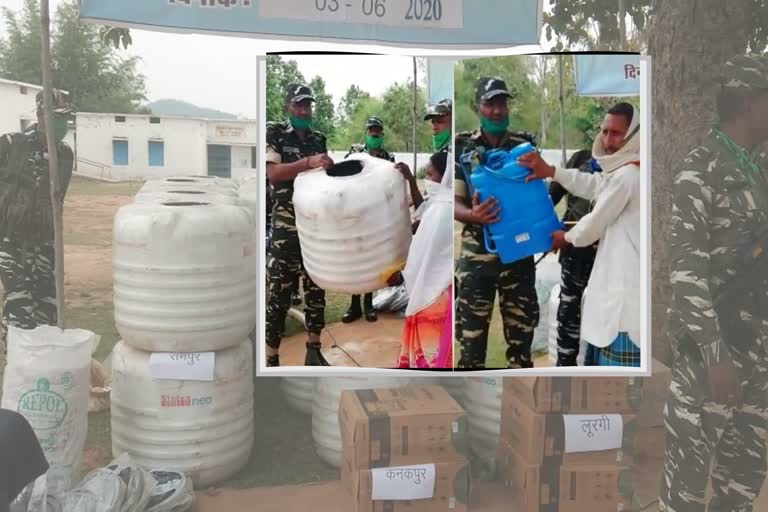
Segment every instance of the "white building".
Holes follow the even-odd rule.
[[[0,79],[0,134],[3,134],[23,131],[32,124],[36,123],[36,102],[35,98],[37,93],[42,90],[41,86],[8,80]]]
[[[175,175],[211,175],[236,178],[255,173],[257,164],[257,125],[256,121],[230,120],[213,120],[198,118],[140,115],[76,113],[76,141],[77,173],[86,176],[117,181],[136,180]]]

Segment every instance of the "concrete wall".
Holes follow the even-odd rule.
[[[150,115],[125,115],[125,122],[117,122],[115,118],[121,115],[77,113],[77,143],[78,173],[90,177],[113,180],[145,180],[151,178],[178,175],[204,175],[208,174],[207,149],[208,144],[228,145],[232,147],[232,178],[239,178],[256,171],[251,166],[251,145],[257,145],[257,123],[246,121],[214,121],[202,119],[170,117],[160,117],[160,124],[150,123]],[[162,140],[164,144],[164,167],[149,167],[148,144],[149,140]],[[129,158],[127,166],[114,165],[112,141],[116,139],[128,140]]]
[[[21,119],[27,120],[30,123],[36,123],[36,107],[35,96],[42,88],[38,86],[0,80],[0,134],[12,133],[21,131]],[[22,87],[26,87],[26,94],[22,94]]]

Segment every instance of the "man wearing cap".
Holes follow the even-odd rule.
[[[5,293],[2,320],[5,333],[9,325],[24,329],[33,329],[40,325],[57,325],[55,274],[54,270],[55,260],[53,214],[51,201],[48,150],[43,111],[43,91],[37,94],[36,101],[38,122],[23,133],[14,133],[0,136],[0,275]],[[65,92],[52,89],[54,134],[57,144],[58,167],[62,201],[67,191],[73,168],[74,156],[71,148],[62,142],[67,132],[67,118],[71,113],[67,105]]]
[[[294,206],[292,200],[294,179],[302,172],[321,167],[327,169],[333,166],[333,162],[327,154],[326,137],[321,133],[311,129],[313,96],[310,88],[305,85],[293,83],[288,85],[286,91],[286,110],[290,120],[280,123],[268,123],[266,136],[267,152],[267,175],[273,188],[272,238],[271,249],[272,262],[267,271],[267,284],[268,298],[266,321],[267,366],[280,366],[278,353],[288,311],[291,305],[291,297],[296,288],[297,276],[302,275],[305,297],[305,314],[308,336],[305,366],[329,366],[321,352],[320,335],[325,326],[325,292],[313,282],[304,269],[295,221]]]
[[[359,153],[363,152],[375,157],[394,162],[394,156],[389,153],[383,148],[384,128],[383,122],[379,117],[373,116],[366,121],[366,128],[365,143],[353,145],[345,158],[349,157],[352,153]],[[372,322],[377,321],[377,314],[373,307],[373,293],[367,293],[364,297],[364,304],[362,309],[360,302],[360,295],[353,295],[350,306],[342,318],[342,323],[351,323],[361,318],[364,314],[367,321]]]
[[[766,453],[765,434],[768,423],[768,281],[764,262],[758,270],[750,269],[749,285],[740,284],[730,300],[722,302],[717,299],[745,269],[745,256],[752,256],[756,246],[766,249],[764,228],[768,220],[768,184],[765,170],[755,162],[753,150],[768,139],[768,63],[765,58],[740,55],[726,62],[717,101],[718,120],[701,144],[687,155],[674,181],[671,235],[672,286],[671,327],[674,360],[671,388],[664,414],[667,433],[664,476],[660,494],[660,510],[674,512],[705,511],[707,485],[712,459],[716,462],[711,473],[712,497],[707,511],[751,511],[766,478]]]
[[[473,110],[480,118],[480,128],[476,131],[457,134],[455,144],[456,151],[455,190],[455,219],[463,223],[461,253],[458,266],[457,337],[460,343],[461,355],[458,368],[485,368],[489,328],[497,289],[505,339],[507,344],[506,356],[508,368],[529,368],[533,366],[530,352],[534,330],[539,320],[539,308],[535,286],[535,266],[533,256],[510,264],[502,264],[497,256],[486,251],[482,226],[498,221],[498,204],[492,197],[479,204],[469,180],[473,168],[478,165],[485,151],[498,148],[509,150],[526,142],[534,143],[533,134],[508,131],[509,117],[508,99],[512,98],[503,79],[496,77],[483,77],[476,82]]]
[[[383,148],[384,132],[384,123],[379,117],[373,116],[366,121],[366,131],[364,144],[356,144],[351,147],[349,152],[345,158],[354,153],[358,153],[362,152],[370,154],[372,156],[394,162],[394,157]]]
[[[433,134],[433,148],[435,152],[451,152],[452,126],[452,101],[449,99],[444,99],[430,106],[424,118],[425,121],[431,122]]]

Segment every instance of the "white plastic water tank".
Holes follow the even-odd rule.
[[[465,405],[469,426],[469,433],[470,447],[475,456],[485,465],[491,468],[495,467],[496,453],[500,431],[502,387],[503,382],[501,377],[466,377],[465,382]]]
[[[288,406],[295,411],[304,414],[312,414],[312,407],[315,388],[317,384],[317,379],[312,377],[282,377],[281,386],[287,402]]]
[[[327,377],[318,378],[312,406],[312,433],[316,450],[321,459],[330,465],[339,468],[341,463],[341,437],[338,412],[342,390],[350,390],[406,387],[410,385],[419,386],[435,385],[436,379],[430,378],[378,377]]]
[[[204,189],[198,190],[191,188],[186,189],[161,191],[140,191],[134,198],[134,203],[150,203],[181,202],[188,201],[236,205],[240,204],[239,199],[232,195],[222,193]]]
[[[113,231],[113,260],[115,320],[117,328],[126,343],[134,347],[150,351],[179,351],[186,352],[216,350],[237,345],[250,334],[255,324],[256,308],[255,227],[247,210],[239,206],[191,203],[132,204],[121,207],[116,214]]]
[[[253,216],[254,224],[258,225],[259,213],[259,200],[258,181],[250,179],[243,182],[238,190],[238,200],[241,205],[249,209]]]
[[[140,192],[156,192],[160,191],[189,189],[214,191],[226,195],[237,196],[238,184],[234,181],[229,179],[210,176],[175,176],[173,177],[150,179],[141,187]]]
[[[322,169],[301,173],[295,181],[293,199],[296,215],[296,224],[302,249],[303,262],[308,273],[319,287],[331,291],[355,294],[371,292],[386,286],[381,274],[404,263],[407,256],[411,238],[411,223],[405,180],[390,162],[361,153],[353,155],[326,171]]]
[[[249,460],[254,439],[253,390],[251,342],[245,341],[235,347],[215,352],[214,377],[213,382],[178,380],[152,379],[150,368],[150,353],[134,349],[121,342],[114,347],[112,357],[111,429],[113,453],[115,457],[127,452],[136,463],[148,469],[167,468],[184,472],[193,479],[196,487],[209,485],[227,478],[239,471]]]

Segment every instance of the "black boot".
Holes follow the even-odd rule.
[[[364,295],[364,307],[365,317],[368,322],[377,322],[377,314],[373,307],[372,302],[373,296],[372,292]]]
[[[279,359],[279,355],[274,355],[272,356],[267,356],[266,361],[266,366],[269,367],[279,367],[280,365]]]
[[[342,318],[342,323],[350,323],[356,321],[362,317],[362,312],[360,304],[360,295],[353,295],[352,298],[351,303],[349,308]]]
[[[306,347],[307,348],[304,366],[331,366],[324,357],[321,352],[322,346],[320,342],[307,342]]]

